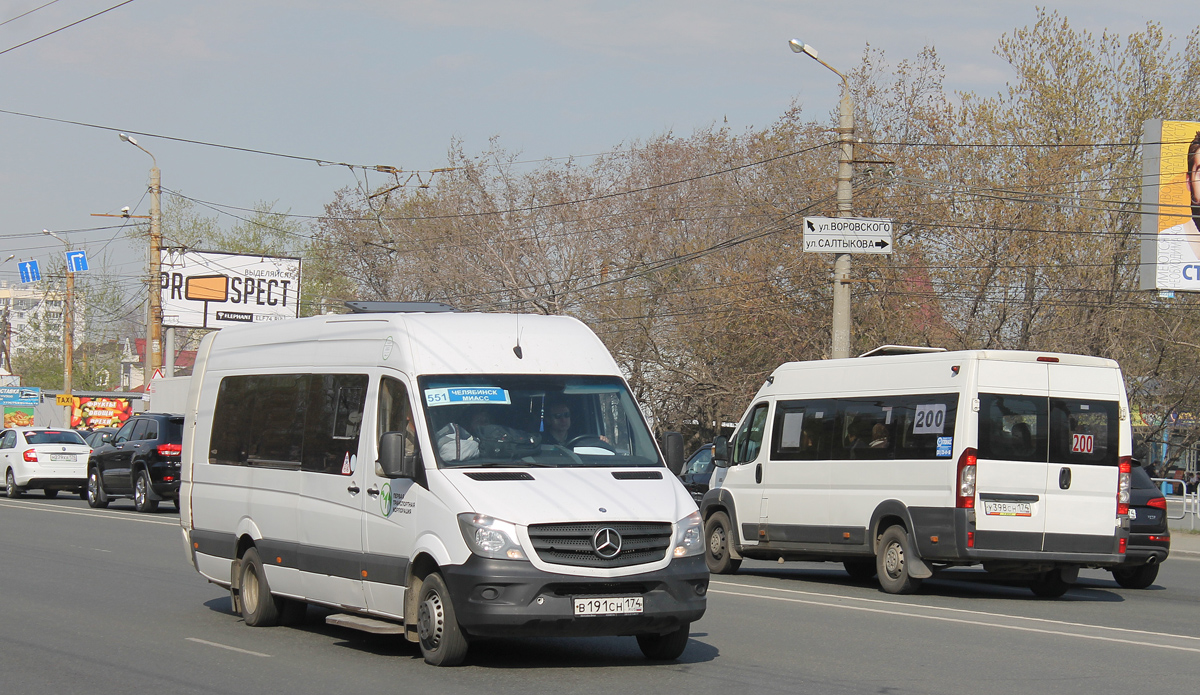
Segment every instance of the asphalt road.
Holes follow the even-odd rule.
[[[1195,692],[1200,678],[1200,555],[1173,554],[1151,590],[1121,590],[1104,572],[1084,571],[1079,586],[1059,600],[1036,599],[1026,588],[988,582],[982,572],[963,570],[927,581],[918,594],[899,598],[881,593],[876,585],[852,582],[837,565],[747,563],[738,575],[714,577],[707,615],[693,626],[692,640],[679,663],[646,663],[632,638],[494,640],[475,644],[465,666],[442,670],[424,664],[417,649],[399,638],[369,635],[323,624],[324,612],[310,607],[308,623],[300,627],[248,628],[230,610],[227,592],[202,580],[187,563],[175,512],[139,515],[123,500],[106,510],[93,510],[77,499],[46,500],[31,492],[24,500],[0,499],[0,691],[7,693],[409,693],[755,693],[1064,693]],[[1200,548],[1194,537],[1177,541],[1180,547]]]

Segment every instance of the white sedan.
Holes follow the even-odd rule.
[[[41,489],[47,498],[55,498],[62,489],[75,493],[86,499],[87,464],[91,450],[77,431],[67,429],[26,427],[5,429],[0,435],[0,466],[4,470],[7,496],[11,498],[19,497],[28,489]]]

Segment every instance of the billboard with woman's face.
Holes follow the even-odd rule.
[[[1146,289],[1200,291],[1200,230],[1196,227],[1200,216],[1200,122],[1152,120],[1145,122],[1142,141],[1143,155],[1142,218],[1140,287]]]

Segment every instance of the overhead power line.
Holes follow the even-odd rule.
[[[0,26],[3,26],[51,5],[59,1],[60,0],[50,0],[50,2],[45,3],[42,5],[34,8],[9,19],[2,22],[0,22]]]
[[[79,20],[11,47],[0,52],[0,56],[17,49],[82,23],[135,1],[133,0],[125,0],[118,4]],[[30,12],[37,10],[42,8],[36,8]]]

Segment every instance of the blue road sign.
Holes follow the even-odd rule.
[[[21,281],[23,283],[30,283],[42,280],[37,260],[31,260],[33,261],[21,262],[18,264]]]
[[[67,267],[70,272],[84,272],[89,270],[88,264],[85,251],[80,250],[78,251],[70,251],[66,252]]]

